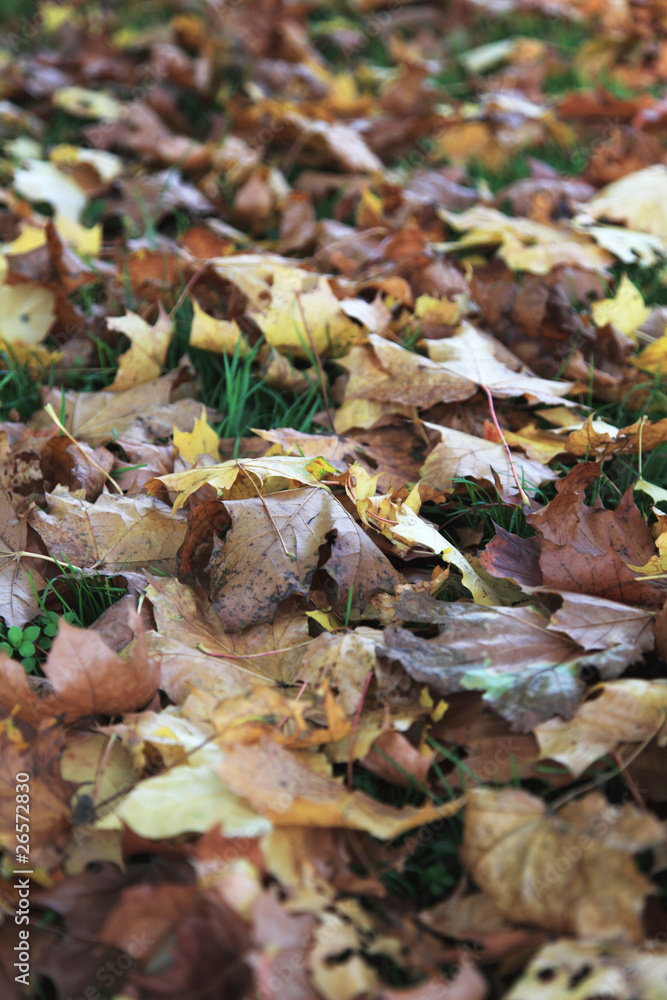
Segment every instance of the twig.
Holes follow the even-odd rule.
[[[209,262],[207,260],[198,268],[189,280],[174,306],[167,316],[171,321],[178,310],[193,286],[205,269],[209,266]]]
[[[499,424],[496,413],[491,392],[486,385],[481,385],[481,387],[487,395],[491,416],[496,430],[500,437],[503,445],[506,451],[509,463],[523,506],[530,506],[530,502],[519,481],[509,445]]]
[[[59,569],[63,569],[66,565],[68,569],[83,573],[87,571],[83,568],[75,566],[68,562],[64,563],[50,556],[39,553],[26,550],[20,550],[12,553],[7,553],[8,557],[2,564],[2,567],[13,561],[17,561],[21,558],[27,558],[41,560],[50,562],[56,565]]]

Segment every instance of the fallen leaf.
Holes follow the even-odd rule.
[[[656,372],[661,371],[667,362],[667,333],[663,335],[645,347],[635,358],[635,364],[640,368],[652,372]]]
[[[72,785],[61,777],[59,764],[65,741],[63,728],[47,723],[30,739],[24,739],[15,723],[9,719],[0,723],[0,747],[2,758],[2,770],[0,777],[0,841],[5,852],[12,855],[17,866],[33,869],[44,863],[51,867],[58,863],[58,857],[54,850],[62,841],[70,826]],[[26,807],[16,786],[25,784],[18,778],[28,773],[29,797]],[[22,823],[29,827],[29,839],[18,838],[16,827]],[[20,803],[24,809],[16,808]],[[23,672],[19,663],[18,670]]]
[[[52,291],[35,282],[28,281],[14,285],[0,284],[0,340],[9,345],[36,345],[42,342],[55,322],[55,296]]]
[[[642,940],[641,915],[646,897],[653,889],[651,882],[638,871],[630,855],[665,841],[665,832],[655,818],[630,805],[613,806],[598,791],[563,806],[557,813],[550,813],[543,800],[518,789],[494,790],[476,787],[468,793],[461,858],[479,886],[494,900],[502,913],[515,922],[535,923],[555,933],[568,933],[611,941],[634,942]]]
[[[525,494],[534,495],[542,484],[557,479],[557,475],[546,465],[513,451],[511,465],[505,447],[500,443],[485,440],[458,430],[425,422],[424,426],[440,435],[441,441],[429,454],[421,471],[423,482],[435,489],[443,491],[451,489],[455,478],[468,478],[493,485],[495,471],[503,488],[509,493],[518,491],[512,465]]]
[[[557,484],[558,495],[539,512],[528,515],[527,520],[540,536],[539,564],[544,586],[562,590],[595,595],[624,603],[655,607],[662,605],[661,591],[650,583],[636,580],[629,566],[645,564],[655,554],[650,532],[632,498],[632,488],[626,491],[615,510],[606,510],[599,504],[592,508],[584,503],[584,487],[599,475],[599,469],[588,462],[588,471],[582,463]]]
[[[190,333],[190,346],[215,353],[221,353],[230,356],[246,357],[250,352],[250,347],[235,319],[229,320],[217,319],[205,312],[194,298],[192,301],[194,313]]]
[[[667,240],[667,216],[663,208],[667,189],[667,167],[661,164],[657,164],[631,173],[603,188],[589,201],[583,207],[587,215],[597,219],[608,219],[614,222],[620,222],[634,230],[657,235]]]
[[[258,837],[272,830],[272,821],[247,804],[243,797],[236,794],[214,773],[209,764],[197,766],[180,766],[140,782],[116,805],[113,812],[95,823],[97,829],[106,830],[121,829],[124,823],[137,834],[150,840],[177,837],[185,833],[204,833],[219,825],[222,832],[228,837]]]
[[[136,612],[130,611],[128,620],[135,633],[136,640],[129,655],[121,657],[111,650],[94,631],[75,627],[62,620],[43,667],[47,682],[27,676],[21,664],[0,652],[0,701],[8,711],[16,710],[16,717],[35,725],[48,718],[62,714],[67,722],[93,715],[115,716],[145,706],[157,691],[160,673],[156,662],[147,659],[143,630]]]
[[[465,321],[453,337],[442,340],[427,340],[426,345],[430,359],[439,362],[445,371],[466,378],[480,386],[485,386],[495,397],[506,398],[524,395],[530,403],[540,402],[555,405],[562,404],[561,397],[566,395],[573,387],[573,383],[561,383],[540,379],[528,371],[522,370],[522,363],[507,351],[500,351],[497,343],[489,335],[484,335]]]
[[[252,624],[272,621],[280,603],[293,594],[307,594],[320,560],[320,549],[328,540],[332,550],[323,568],[334,583],[331,603],[334,609],[345,608],[349,597],[353,611],[361,613],[373,595],[381,591],[392,593],[400,577],[363,530],[339,502],[323,489],[298,489],[258,498],[225,502],[225,508],[233,522],[221,549],[213,554],[211,561],[211,599],[224,628],[231,633]],[[239,607],[240,594],[244,600]]]
[[[215,769],[225,783],[278,826],[341,827],[366,831],[381,839],[391,839],[411,829],[455,814],[461,807],[462,799],[438,806],[429,803],[421,807],[407,807],[397,809],[379,802],[359,791],[349,791],[336,780],[317,774],[291,752],[280,747],[266,737],[260,745],[232,748]],[[256,776],[251,785],[247,780],[248,772]]]
[[[14,171],[14,187],[21,195],[35,202],[46,201],[53,206],[57,216],[78,221],[88,201],[88,195],[75,180],[60,170],[56,164],[29,158],[26,167]]]
[[[266,623],[232,634],[225,631],[213,607],[208,603],[198,601],[192,589],[175,579],[149,575],[146,593],[153,609],[157,630],[146,635],[149,653],[158,658],[161,664],[161,686],[175,704],[181,704],[194,689],[204,690],[219,698],[244,693],[251,683],[290,683],[297,673],[301,656],[310,643],[307,620],[300,611],[287,605],[278,611],[272,623]]]
[[[591,308],[592,315],[596,326],[602,327],[611,322],[626,336],[630,337],[636,345],[636,332],[649,315],[650,310],[645,306],[643,298],[638,288],[624,275],[613,298],[604,299],[594,303]]]
[[[14,509],[8,492],[1,492],[0,497],[0,567],[0,613],[8,626],[22,626],[36,615],[39,607],[37,595],[46,585],[46,581],[34,567],[30,567],[25,557],[28,535],[28,522],[26,514],[19,515]]]
[[[619,622],[614,633],[614,618],[611,614],[611,628],[604,629],[594,601],[591,608],[577,608],[575,638],[567,634],[569,616],[562,622],[535,606],[496,608],[456,603],[441,603],[425,595],[402,594],[395,607],[396,614],[404,620],[438,626],[438,635],[427,640],[397,625],[386,628],[377,652],[381,661],[400,664],[409,676],[443,694],[469,690],[484,690],[484,699],[519,731],[528,732],[540,721],[559,715],[568,718],[575,714],[584,685],[580,675],[583,668],[594,666],[603,677],[615,677],[644,650],[652,645],[652,629],[645,613]],[[616,604],[616,614],[624,615],[626,608]],[[587,641],[586,624],[593,635]]]
[[[194,464],[201,455],[210,455],[215,458],[219,457],[219,439],[217,434],[207,421],[206,410],[203,406],[201,415],[191,432],[185,432],[180,430],[174,425],[173,438],[174,445],[185,460]]]
[[[77,440],[82,440],[94,447],[122,436],[142,442],[170,437],[175,422],[182,429],[191,429],[201,410],[201,404],[192,399],[182,398],[170,402],[178,373],[171,372],[156,380],[119,393],[104,390],[99,392],[78,392],[70,390],[62,394],[59,389],[43,390],[43,404],[51,403],[60,416],[64,405],[65,425]],[[31,426],[41,427],[52,426],[52,419],[40,410],[31,420]]]
[[[345,396],[346,400],[371,400],[379,403],[428,408],[439,402],[450,402],[469,398],[477,392],[477,386],[465,377],[449,373],[443,366],[373,334],[368,337],[369,347],[356,346],[339,362],[350,374]],[[348,426],[372,426],[383,413],[379,407],[370,423],[348,422]],[[343,433],[344,429],[337,421],[336,428],[339,433]]]
[[[535,734],[539,742],[542,757],[561,761],[576,778],[592,763],[609,753],[615,753],[621,743],[643,743],[659,735],[667,718],[667,683],[658,679],[649,682],[635,679],[613,681],[593,690],[589,699],[582,704],[574,718],[568,720],[554,719],[548,720],[535,727]],[[660,735],[660,746],[666,742]]]
[[[161,309],[156,323],[152,326],[135,313],[128,311],[125,316],[107,318],[107,328],[128,336],[132,346],[118,358],[118,370],[114,379],[109,387],[110,391],[123,392],[154,380],[160,376],[172,337],[172,321]]]
[[[218,273],[239,287],[249,297],[252,309],[249,313],[272,347],[292,350],[297,356],[307,357],[313,353],[329,352],[336,356],[344,353],[349,346],[362,338],[362,329],[346,316],[326,277],[308,272],[283,259],[264,256],[240,255],[236,257],[215,258],[211,263]]]
[[[46,494],[48,512],[34,507],[29,513],[29,522],[39,534],[55,558],[82,568],[95,568],[106,572],[148,568],[167,569],[174,566],[175,555],[183,542],[187,530],[184,518],[171,515],[167,505],[145,496],[127,497],[104,493],[92,504],[63,487],[57,486],[53,492]]]
[[[565,995],[570,1000],[586,1000],[594,996],[615,995],[620,998],[634,995],[650,1000],[658,1000],[667,970],[667,953],[661,948],[655,949],[651,943],[641,948],[629,948],[607,941],[596,942],[578,941],[569,938],[546,944],[532,960],[526,970],[503,996],[503,1000],[521,1000],[528,996],[536,1000],[557,1000]]]
[[[575,231],[564,223],[558,227],[523,218],[510,217],[494,209],[483,206],[476,206],[458,214],[440,208],[438,215],[454,229],[466,233],[459,240],[451,243],[440,244],[440,249],[446,251],[467,249],[487,246],[498,247],[498,256],[513,270],[545,275],[557,267],[571,265],[597,272],[605,272],[613,260],[609,253],[597,245],[588,237]],[[588,211],[593,202],[589,202],[586,207]]]
[[[202,469],[192,469],[152,479],[145,485],[149,493],[156,493],[162,485],[178,494],[174,506],[174,512],[178,511],[192,494],[206,483],[214,488],[221,497],[238,483],[243,496],[254,497],[260,488],[267,492],[283,491],[292,484],[300,483],[304,485],[317,486],[326,475],[335,475],[337,470],[325,462],[308,457],[274,456],[257,459],[236,459]]]

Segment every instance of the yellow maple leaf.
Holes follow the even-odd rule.
[[[150,325],[137,314],[130,311],[124,316],[108,318],[107,325],[110,329],[124,334],[131,340],[131,346],[119,359],[119,366],[115,379],[107,389],[117,392],[122,392],[160,377],[172,335],[172,323],[166,313],[160,309],[160,314],[154,326]]]
[[[206,416],[206,408],[202,406],[201,416],[197,419],[191,432],[180,431],[175,424],[173,430],[173,442],[178,449],[182,457],[193,465],[200,455],[209,454],[215,457],[219,457],[219,438],[214,429],[208,424]]]
[[[641,368],[653,372],[657,372],[659,368],[663,371],[667,370],[667,332],[644,348],[634,360],[635,364]]]
[[[173,508],[174,512],[181,508],[188,498],[205,483],[214,487],[221,496],[233,488],[238,479],[247,481],[247,496],[257,495],[258,490],[265,494],[282,491],[294,484],[310,486],[320,486],[320,480],[332,475],[337,475],[337,470],[323,459],[296,456],[274,456],[256,459],[230,460],[208,468],[194,469],[153,478],[146,483],[146,489],[149,494],[154,494],[164,485],[168,490],[178,492]]]
[[[251,349],[235,320],[224,320],[215,318],[204,311],[197,301],[192,299],[194,313],[190,333],[190,346],[220,354],[233,355],[238,351],[238,357],[247,357]]]
[[[645,305],[639,289],[624,275],[613,298],[604,299],[594,303],[591,310],[594,321],[597,327],[603,327],[609,323],[613,323],[623,334],[631,338],[636,345],[637,340],[635,334],[637,329],[646,319],[650,311]]]

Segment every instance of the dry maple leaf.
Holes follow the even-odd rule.
[[[329,542],[331,551],[323,567],[335,585],[331,601],[333,608],[344,608],[352,590],[350,606],[357,613],[363,612],[371,597],[381,591],[393,593],[400,576],[355,520],[329,492],[323,489],[301,489],[286,491],[261,498],[225,502],[224,506],[233,521],[221,547],[211,557],[211,599],[224,628],[233,632],[252,624],[272,621],[280,603],[293,594],[308,594],[314,573],[320,562],[322,546]]]
[[[320,687],[325,680],[337,690],[337,701],[348,715],[352,716],[359,706],[366,678],[375,668],[375,645],[355,630],[344,634],[323,633],[311,642],[303,654],[303,658],[298,670],[299,681],[309,682],[316,688]]]
[[[184,540],[187,528],[184,517],[172,517],[167,505],[158,500],[143,496],[118,496],[104,493],[92,504],[58,485],[52,493],[47,493],[48,513],[33,506],[28,519],[44,542],[53,557],[83,568],[94,568],[105,572],[137,569],[142,570],[148,567],[165,570],[173,569],[175,557]]]
[[[659,679],[648,681],[627,678],[593,688],[588,700],[582,704],[571,720],[551,719],[535,727],[535,734],[539,742],[542,759],[549,758],[563,763],[576,778],[590,765],[608,753],[615,753],[620,743],[642,743],[658,736],[658,746],[664,746],[666,741],[662,733],[667,716],[667,681]]]
[[[334,779],[317,773],[291,751],[281,748],[268,736],[258,745],[232,748],[214,768],[227,785],[278,826],[344,827],[348,829],[364,830],[381,839],[390,839],[418,826],[455,814],[463,804],[460,799],[438,807],[428,802],[425,806],[397,809],[379,802],[358,791],[350,791]],[[247,775],[252,773],[255,779],[249,785]]]
[[[234,496],[255,497],[261,491],[269,493],[285,490],[291,485],[300,484],[317,487],[326,475],[335,475],[337,470],[322,459],[279,455],[265,458],[235,459],[201,469],[190,469],[149,480],[145,487],[149,493],[155,493],[163,486],[177,494],[173,510],[178,511],[192,494],[204,484],[212,486],[222,496],[236,486]]]
[[[182,432],[174,425],[173,439],[174,447],[178,449],[180,455],[187,461],[194,464],[201,455],[210,455],[215,458],[219,458],[219,439],[217,434],[207,421],[206,410],[202,405],[202,411],[200,416],[191,432]]]
[[[539,564],[544,585],[556,589],[592,594],[626,603],[655,607],[663,605],[663,596],[659,589],[647,582],[636,581],[629,565],[642,566],[655,554],[649,530],[632,498],[632,487],[627,490],[615,510],[606,510],[600,505],[589,507],[584,503],[584,487],[600,474],[597,467],[585,468],[579,464],[569,476],[557,483],[558,495],[539,512],[528,515],[527,520],[537,531],[540,538]]]
[[[77,628],[62,620],[43,668],[47,681],[28,677],[20,663],[0,652],[0,703],[9,711],[16,710],[15,715],[35,726],[45,719],[61,714],[68,723],[92,714],[114,716],[145,706],[156,693],[159,680],[159,669],[156,662],[147,659],[142,626],[136,611],[129,610],[129,620],[137,639],[129,655],[121,657],[111,650],[94,630]]]
[[[251,349],[236,320],[230,320],[218,319],[206,313],[194,298],[192,304],[194,312],[189,341],[190,347],[233,356],[238,351],[238,357],[244,358],[250,354]]]
[[[553,815],[542,800],[519,789],[496,790],[475,787],[468,794],[461,859],[479,886],[494,900],[500,911],[516,923],[534,923],[556,933],[570,933],[586,937],[632,942],[643,939],[641,915],[646,897],[653,889],[651,882],[638,871],[630,855],[665,841],[665,831],[656,818],[629,805],[611,806],[599,791],[567,804]]]
[[[592,199],[581,206],[588,215],[598,219],[607,219],[618,222],[622,222],[632,229],[657,235],[667,240],[667,216],[665,209],[667,190],[667,168],[662,164],[657,164],[629,174],[601,189]]]
[[[596,272],[606,271],[614,259],[608,252],[595,244],[589,237],[577,232],[565,222],[558,226],[546,225],[529,219],[510,217],[494,209],[483,206],[476,206],[458,214],[439,209],[439,216],[454,229],[466,233],[458,241],[439,245],[442,250],[459,250],[484,246],[498,246],[498,255],[513,270],[545,275],[558,266],[571,265]]]
[[[665,596],[658,583],[637,579],[632,567],[643,566],[654,556],[655,551],[650,531],[632,499],[632,487],[626,491],[615,510],[606,510],[598,499],[594,507],[585,504],[584,489],[600,475],[600,467],[594,463],[579,463],[566,477],[557,482],[558,495],[542,509],[527,516],[528,523],[537,530],[537,538],[521,539],[500,529],[481,556],[482,566],[495,576],[505,576],[528,588],[541,588],[598,596],[612,601],[652,608],[661,607]]]
[[[154,380],[160,376],[166,357],[172,335],[172,322],[160,305],[160,311],[156,323],[152,326],[136,313],[128,311],[125,316],[107,318],[107,328],[129,337],[132,346],[118,358],[118,368],[115,378],[108,388],[110,391],[121,392]]]
[[[334,356],[342,355],[350,345],[362,339],[363,332],[360,326],[347,316],[326,277],[303,269],[290,260],[272,255],[257,255],[243,254],[213,259],[211,264],[219,274],[233,283],[247,296],[250,306],[248,314],[260,329],[269,345],[281,350],[288,350],[300,357],[309,357],[314,352],[333,352]]]
[[[575,713],[584,684],[580,676],[583,667],[595,666],[602,676],[615,677],[645,649],[652,645],[652,629],[649,615],[642,611],[629,615],[622,604],[607,609],[608,624],[605,630],[595,608],[579,607],[574,620],[562,611],[560,619],[535,606],[497,608],[438,602],[427,595],[405,592],[395,605],[395,613],[403,620],[438,625],[440,634],[427,640],[403,628],[392,626],[385,629],[378,654],[381,661],[400,664],[413,679],[445,694],[468,690],[483,690],[487,701],[518,730],[530,731],[536,723],[557,714],[568,718]],[[587,611],[590,616],[588,642],[586,634]],[[575,638],[567,634],[568,625],[572,626]]]
[[[558,406],[569,402],[562,399],[573,387],[574,383],[550,381],[539,378],[525,369],[522,363],[490,336],[483,334],[465,321],[453,337],[442,340],[427,340],[425,344],[430,358],[440,364],[445,371],[466,378],[480,386],[485,386],[495,397],[506,398],[524,395],[530,404],[540,402]]]
[[[451,428],[424,422],[425,427],[440,435],[441,441],[429,454],[421,471],[423,482],[435,489],[445,491],[452,488],[452,479],[460,477],[473,479],[493,485],[495,471],[505,491],[511,492],[516,489],[515,476],[504,444],[486,440]],[[543,483],[556,480],[559,476],[547,466],[517,452],[511,452],[512,464],[526,494],[532,496]]]
[[[408,350],[376,335],[369,335],[369,346],[356,346],[338,363],[350,373],[345,393],[345,400],[355,399],[375,401],[382,404],[415,406],[426,409],[440,402],[451,402],[469,398],[477,392],[477,385],[468,378],[448,371],[443,365]],[[373,422],[382,414],[380,410]],[[337,431],[342,431],[337,422]]]
[[[43,341],[55,321],[55,294],[37,282],[23,282],[15,285],[0,284],[0,343],[35,346]]]
[[[389,494],[374,496],[378,477],[370,477],[357,462],[348,471],[345,479],[346,491],[351,500],[355,501],[360,519],[365,526],[378,532],[391,543],[391,552],[404,558],[431,553],[440,555],[444,562],[452,564],[460,570],[463,584],[471,593],[475,603],[490,605],[502,603],[501,599],[490,584],[479,576],[462,553],[442,536],[433,524],[418,516],[421,503],[419,483],[413,487],[405,502],[395,502]]]
[[[193,690],[200,689],[220,698],[247,692],[250,682],[285,683],[294,680],[301,657],[311,640],[308,633],[308,621],[301,608],[287,602],[277,612],[273,622],[259,625],[232,634],[225,631],[212,606],[199,600],[193,590],[175,579],[148,575],[149,585],[145,593],[153,609],[157,630],[146,634],[149,653],[159,658],[161,665],[161,687],[175,704],[181,704]]]
[[[7,626],[22,626],[37,614],[39,605],[35,590],[39,592],[44,589],[46,582],[39,572],[25,562],[28,531],[28,523],[26,515],[18,515],[12,505],[9,493],[4,492],[0,494],[0,612]]]
[[[593,450],[603,459],[613,454],[634,454],[651,450],[667,440],[667,418],[655,422],[643,419],[625,427],[617,428],[612,425],[595,421],[591,415],[582,426],[574,429],[568,436],[566,445],[568,452],[579,457],[587,457]]]
[[[116,804],[113,811],[95,823],[98,830],[120,830],[125,825],[142,837],[153,840],[176,837],[189,833],[204,833],[219,825],[222,832],[228,837],[257,837],[268,833],[272,827],[270,820],[248,804],[244,797],[236,794],[212,770],[213,760],[204,764],[179,766],[141,781],[123,798]]]
[[[192,399],[183,398],[171,401],[174,391],[174,383],[180,379],[180,373],[176,370],[152,382],[137,386],[120,393],[105,390],[98,392],[78,392],[70,390],[63,394],[60,389],[42,389],[42,400],[45,405],[51,403],[60,414],[64,397],[65,425],[72,435],[94,447],[122,436],[141,442],[171,437],[174,423],[182,430],[191,430],[201,411],[201,404]],[[52,426],[52,419],[42,409],[31,418],[31,426],[38,427]]]

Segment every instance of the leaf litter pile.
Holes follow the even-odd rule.
[[[129,1000],[663,1000],[667,993],[667,416],[667,19],[662,2],[559,0],[541,3],[240,0],[233,3],[7,5],[0,48],[0,493],[1,998]],[[16,975],[17,867],[30,870],[29,976]],[[29,837],[15,827],[17,775],[29,775]]]

